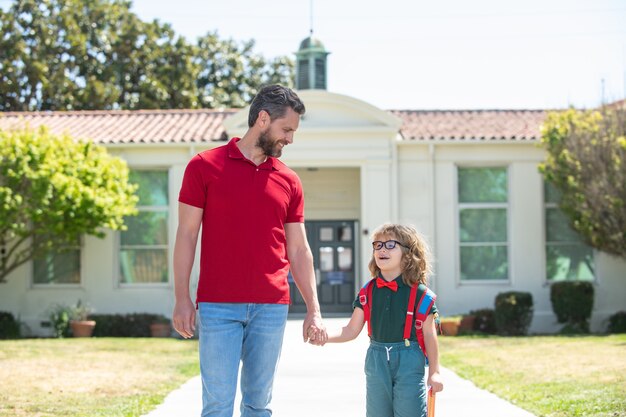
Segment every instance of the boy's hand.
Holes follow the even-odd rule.
[[[433,374],[428,377],[427,385],[431,387],[432,388],[432,392],[435,393],[439,392],[443,390],[443,385],[440,374],[438,372],[434,372]]]
[[[324,346],[328,338],[327,333],[325,328],[321,329],[317,329],[312,326],[310,326],[307,333],[308,337],[308,342],[313,345],[318,346]]]

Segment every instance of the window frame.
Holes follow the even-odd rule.
[[[474,285],[510,285],[512,281],[512,275],[511,222],[511,172],[509,164],[498,163],[486,164],[483,163],[479,164],[455,164],[454,176],[455,204],[455,238],[456,280],[457,286]],[[472,243],[465,243],[461,242],[461,211],[464,209],[504,209],[506,217],[506,241],[503,245],[498,242],[492,242],[492,245],[503,246],[508,250],[506,255],[507,269],[507,277],[503,279],[462,279],[461,250],[462,247],[480,246],[485,246],[491,242]],[[459,177],[459,169],[480,169],[482,168],[504,168],[506,175],[507,198],[505,202],[480,202],[464,203],[460,202]]]
[[[84,281],[83,279],[84,275],[83,271],[85,263],[84,238],[80,235],[78,244],[74,247],[79,253],[79,266],[78,270],[79,276],[79,282],[75,283],[39,283],[35,282],[35,259],[32,259],[29,263],[30,269],[29,273],[30,279],[30,285],[31,289],[79,289],[84,287]],[[53,254],[54,257],[57,254]]]
[[[542,212],[543,220],[542,224],[543,232],[543,275],[544,285],[548,286],[555,283],[567,281],[574,282],[589,282],[593,284],[598,284],[598,275],[596,271],[592,271],[593,279],[567,279],[561,280],[549,279],[548,274],[548,209],[555,209],[559,211],[564,215],[557,202],[548,201],[547,196],[547,191],[548,183],[544,179],[542,182]],[[581,240],[576,243],[578,244],[587,247],[591,250],[591,257],[595,267],[597,267],[597,254],[595,249],[587,245]]]
[[[131,248],[139,248],[166,249],[167,281],[163,282],[148,282],[144,283],[136,282],[123,282],[121,268],[121,253],[124,248],[128,248],[128,246],[122,245],[121,239],[122,235],[122,231],[115,232],[115,245],[116,249],[113,254],[115,258],[113,276],[115,280],[115,286],[119,288],[130,289],[165,288],[172,286],[171,242],[172,230],[172,213],[171,206],[172,202],[171,195],[171,173],[169,167],[157,166],[144,166],[140,167],[129,167],[129,171],[159,171],[164,173],[167,177],[167,204],[162,206],[149,205],[145,205],[136,204],[137,213],[144,212],[166,213],[166,229],[167,233],[166,244],[156,245],[132,245]]]

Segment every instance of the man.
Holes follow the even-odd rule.
[[[199,315],[200,364],[203,389],[203,416],[232,417],[239,366],[241,361],[242,417],[271,416],[270,403],[274,376],[281,349],[289,302],[289,288],[287,277],[290,270],[307,307],[307,314],[303,324],[303,339],[327,340],[318,302],[311,252],[306,239],[303,212],[303,193],[300,180],[294,172],[278,160],[284,147],[293,142],[293,137],[305,108],[298,96],[291,90],[279,85],[271,85],[261,89],[251,104],[248,122],[249,128],[242,138],[232,138],[228,144],[196,155],[187,165],[179,197],[179,222],[174,253],[175,292],[176,302],[173,315],[174,328],[185,338],[193,337],[197,306]],[[189,295],[189,281],[197,239],[202,224],[200,274],[195,307]]]

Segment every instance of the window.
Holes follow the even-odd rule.
[[[309,84],[309,60],[303,59],[298,61],[298,89],[308,89],[312,87]]]
[[[546,240],[546,276],[549,281],[576,280],[585,280],[589,281],[594,279],[594,269],[592,249],[582,242],[581,238],[570,226],[567,218],[558,207],[559,195],[557,190],[546,182],[544,188]]]
[[[33,283],[37,285],[46,284],[56,285],[57,284],[80,284],[80,269],[81,265],[80,261],[81,253],[79,240],[77,239],[76,245],[72,245],[62,252],[46,254],[40,258],[33,259]]]
[[[320,271],[324,272],[334,271],[334,251],[333,247],[319,247],[319,257]]]
[[[481,280],[508,280],[508,234],[507,230],[508,206],[508,176],[506,167],[492,167],[488,168],[458,168],[459,233],[460,275],[462,281]]]
[[[346,247],[341,246],[337,247],[338,257],[338,264],[339,270],[344,271],[352,271],[353,267],[353,255],[351,247]]]
[[[325,59],[317,58],[314,60],[315,64],[315,87],[313,88],[320,89],[326,89],[326,78],[325,63]]]
[[[167,171],[145,170],[137,170],[130,173],[130,181],[140,186],[137,191],[139,199],[138,207],[138,215],[126,218],[127,230],[120,233],[120,282],[123,284],[168,283],[169,272],[168,263],[168,220],[169,216],[168,197],[168,175]]]

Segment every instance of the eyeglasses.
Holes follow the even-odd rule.
[[[390,240],[386,241],[373,241],[372,244],[374,250],[380,250],[384,247],[388,250],[395,249],[396,245],[397,244],[406,248],[406,246],[399,242],[395,240]]]

